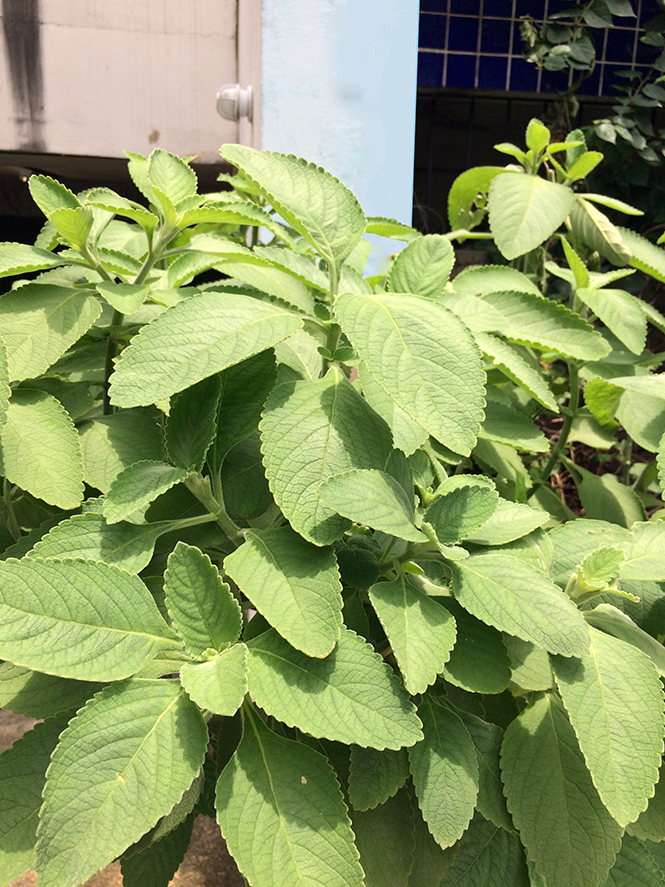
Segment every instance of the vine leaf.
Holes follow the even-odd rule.
[[[224,560],[224,569],[258,610],[292,646],[313,657],[325,657],[331,652],[339,636],[342,620],[342,588],[334,552],[329,548],[320,548],[309,543],[287,526],[270,530],[246,532],[246,542]]]
[[[415,708],[389,667],[371,647],[351,630],[343,628],[336,647],[326,659],[311,658],[294,649],[272,629],[249,641],[249,691],[252,698],[268,713],[291,726],[296,726],[314,736],[380,749],[395,749],[418,742],[422,735]]]
[[[553,659],[556,681],[591,775],[602,801],[617,822],[623,826],[635,820],[646,807],[657,779],[663,748],[663,693],[658,673],[647,656],[631,645],[592,628],[590,652],[579,659]]]
[[[423,723],[424,739],[408,750],[416,794],[422,814],[434,838],[442,848],[450,847],[462,836],[472,818],[478,793],[479,780],[476,753],[470,735],[458,715],[425,697],[418,710]]]
[[[383,626],[396,658],[407,689],[412,695],[424,692],[442,671],[451,654],[456,638],[455,620],[451,613],[434,600],[408,583],[407,578],[403,575],[393,581],[377,583],[370,588],[369,593],[371,602]]]
[[[179,541],[169,556],[164,577],[165,603],[171,619],[189,654],[198,657],[208,650],[223,650],[238,639],[242,629],[242,614],[240,606],[232,593],[228,584],[223,582],[219,572],[208,556],[198,548]]]
[[[37,876],[54,887],[76,887],[119,855],[173,808],[197,775],[203,762],[208,740],[207,730],[201,714],[175,680],[140,680],[111,685],[100,692],[77,714],[61,737],[47,774],[37,847]]]
[[[0,657],[16,664],[66,678],[107,681],[121,680],[135,673],[159,651],[176,647],[177,640],[160,615],[150,593],[139,578],[107,564],[73,560],[40,560],[36,558],[0,562]]]
[[[264,350],[293,334],[302,326],[302,320],[294,314],[248,296],[234,295],[230,298],[218,293],[210,292],[189,298],[177,304],[145,326],[122,353],[111,377],[110,397],[115,405],[125,407],[148,405],[179,392],[201,380]],[[163,361],[165,353],[169,356],[168,364]]]
[[[335,303],[335,312],[344,331],[375,379],[407,414],[439,441],[456,452],[468,455],[475,444],[482,417],[485,378],[478,349],[469,331],[456,315],[440,304],[414,295],[363,295],[347,293],[338,297]]]
[[[529,856],[549,887],[571,887],[574,883],[597,887],[604,883],[620,845],[622,830],[601,802],[578,746],[575,733],[557,696],[546,694],[535,699],[507,728],[502,748],[502,770],[508,807]]]

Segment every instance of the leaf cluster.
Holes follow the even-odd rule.
[[[0,580],[0,706],[43,721],[0,757],[0,879],[4,885],[35,867],[42,887],[74,887],[117,858],[126,884],[166,887],[184,857],[196,814],[215,815],[230,851],[251,887],[512,885],[562,887],[665,883],[662,791],[665,529],[657,511],[664,482],[665,395],[658,357],[645,349],[647,325],[665,326],[657,310],[613,284],[637,270],[665,280],[663,249],[612,223],[597,206],[627,207],[575,188],[600,158],[577,132],[558,145],[535,119],[527,129],[526,148],[501,147],[519,163],[464,173],[450,191],[451,236],[424,236],[390,219],[367,219],[353,194],[329,173],[302,159],[228,144],[221,153],[238,168],[237,191],[200,195],[189,163],[164,151],[129,156],[130,172],[147,203],[133,203],[104,188],[75,195],[49,177],[34,176],[29,187],[47,219],[36,245],[0,244],[0,273],[14,282],[0,301],[0,463],[3,481]],[[653,457],[635,478],[600,475],[575,462],[574,440],[611,441],[619,426]],[[491,236],[508,265],[471,267],[453,278],[454,240]],[[385,273],[365,278],[367,232],[407,242]],[[566,466],[587,514],[578,519],[552,484]]]

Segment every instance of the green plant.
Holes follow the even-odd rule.
[[[541,123],[531,121],[525,153],[509,145],[520,166],[468,171],[450,192],[454,234],[425,236],[390,219],[366,219],[354,196],[331,175],[301,159],[229,145],[221,153],[239,169],[237,191],[200,196],[189,164],[163,151],[130,156],[130,171],[150,209],[98,188],[76,196],[49,177],[33,176],[30,190],[48,220],[35,246],[2,244],[0,274],[19,278],[0,300],[3,515],[0,590],[0,705],[45,720],[0,757],[0,876],[5,884],[36,864],[41,887],[74,887],[119,856],[126,886],[167,884],[185,854],[195,814],[216,815],[231,852],[251,887],[500,885],[570,887],[631,883],[662,885],[663,800],[658,778],[663,742],[665,524],[645,515],[658,506],[655,459],[631,486],[579,467],[568,444],[582,433],[606,440],[624,404],[651,398],[645,441],[665,413],[657,356],[643,350],[646,319],[665,324],[655,310],[609,285],[629,270],[600,272],[598,252],[665,277],[663,251],[626,230],[617,231],[595,207],[601,196],[575,194],[572,186],[598,158],[577,136],[557,147]],[[503,255],[520,266],[470,268],[451,282],[453,240],[493,234]],[[364,280],[365,231],[407,241],[387,275]],[[574,515],[548,482],[562,461],[580,474],[580,497],[604,519],[556,520]],[[554,443],[537,426],[562,415],[564,431]],[[227,276],[204,284],[196,276],[212,268]],[[585,380],[586,409],[578,404],[579,379]],[[273,232],[271,244],[262,245],[258,228]]]

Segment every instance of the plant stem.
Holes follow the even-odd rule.
[[[109,391],[110,377],[114,369],[114,361],[117,351],[117,344],[112,330],[121,325],[125,316],[120,312],[115,309],[111,320],[110,328],[106,344],[104,382],[103,408],[103,412],[106,416],[112,412],[109,396]]]
[[[8,531],[16,541],[20,538],[22,534],[14,511],[11,495],[11,485],[6,476],[3,480],[3,495],[5,514],[5,524]]]
[[[222,502],[218,501],[212,493],[209,479],[199,474],[192,476],[184,482],[190,491],[208,510],[223,530],[231,542],[236,548],[243,537],[242,531],[229,516]]]
[[[550,457],[541,472],[532,489],[532,494],[542,485],[546,482],[557,463],[567,443],[570,432],[579,407],[579,366],[574,362],[570,362],[568,366],[570,375],[570,400],[560,435],[551,453]]]

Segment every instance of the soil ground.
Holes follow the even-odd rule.
[[[227,851],[218,826],[211,818],[200,816],[195,823],[192,841],[182,864],[171,882],[172,887],[243,887],[245,882]],[[35,720],[0,710],[0,751],[10,747],[14,741],[35,724]],[[86,883],[86,887],[122,887],[122,880],[119,863],[113,863],[96,874]],[[35,872],[29,872],[12,883],[9,887],[36,887],[37,883]]]

